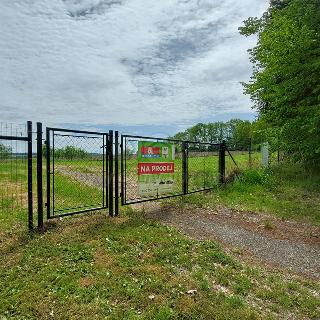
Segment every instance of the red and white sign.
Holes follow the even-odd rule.
[[[144,155],[160,155],[160,147],[146,146],[142,146],[141,149],[141,154]]]
[[[174,163],[172,162],[164,163],[166,162],[163,162],[159,163],[138,163],[138,175],[151,174],[165,174],[174,173]]]

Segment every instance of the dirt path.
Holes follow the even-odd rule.
[[[146,216],[151,219],[155,219],[169,226],[175,227],[192,237],[198,239],[213,239],[218,241],[231,250],[239,252],[245,256],[276,267],[283,267],[297,273],[301,273],[316,278],[320,279],[320,228],[316,227],[288,221],[282,221],[270,216],[239,212],[222,208],[214,211],[209,209],[193,209],[175,210],[171,208],[159,208],[156,210],[147,210]]]

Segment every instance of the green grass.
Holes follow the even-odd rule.
[[[102,187],[100,188],[93,186],[87,185],[60,173],[55,173],[54,191],[54,195],[55,199],[54,203],[55,207],[55,211],[67,213],[75,210],[79,208],[81,209],[102,207],[103,202],[103,198]]]
[[[139,213],[128,210],[121,218],[107,218],[105,214],[98,214],[66,219],[43,234],[36,234],[31,237],[22,236],[1,245],[1,251],[5,253],[5,259],[0,260],[0,315],[12,319],[165,319],[276,319],[294,314],[297,318],[318,319],[320,303],[316,295],[320,288],[318,283],[297,278],[290,278],[278,273],[268,272],[242,264],[227,254],[216,244],[210,241],[197,241],[189,239],[172,229],[144,219]],[[196,294],[187,294],[188,290],[196,290]]]
[[[142,214],[127,207],[122,210],[120,218],[109,218],[106,211],[66,218],[56,223],[47,224],[47,232],[40,234],[27,235],[22,213],[17,210],[12,214],[6,214],[5,210],[1,211],[0,240],[0,276],[0,317],[11,319],[223,319],[274,319],[294,317],[298,319],[320,319],[319,283],[283,273],[268,271],[262,268],[239,262],[237,258],[227,254],[215,242],[191,240],[174,229],[143,218]],[[319,177],[300,174],[298,170],[289,167],[284,169],[249,171],[226,187],[205,195],[201,193],[182,198],[198,206],[221,204],[243,209],[269,212],[276,215],[317,222],[319,187]],[[62,175],[58,179],[58,194],[68,207],[78,203],[85,195],[94,194],[96,189],[73,181]],[[281,209],[288,206],[280,204],[276,197],[282,197],[292,205],[285,215]],[[300,212],[300,208],[310,208],[306,217]],[[238,156],[238,161],[244,164],[247,158]],[[188,290],[196,290],[196,294],[188,294]],[[285,194],[278,192],[284,188]]]
[[[287,219],[310,223],[316,225],[320,225],[320,174],[315,172],[305,172],[297,165],[291,165],[286,162],[268,169],[256,169],[246,170],[240,175],[236,177],[234,181],[221,188],[217,188],[211,193],[201,193],[189,196],[184,199],[184,202],[193,203],[199,206],[213,206],[211,207],[223,206],[244,211],[248,211],[266,213],[277,216],[282,219]]]

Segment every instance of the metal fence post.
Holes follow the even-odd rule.
[[[226,145],[224,140],[220,145],[219,154],[219,183],[222,184],[225,182],[225,157]]]
[[[121,204],[123,207],[124,203],[124,199],[125,195],[124,188],[124,139],[122,134],[121,136],[121,140],[120,144],[121,152],[121,195],[120,193],[121,200]]]
[[[183,194],[187,194],[188,192],[188,143],[184,141],[182,143],[182,184]]]
[[[41,229],[43,228],[43,185],[42,166],[42,133],[43,135],[42,128],[42,123],[38,122],[37,123],[37,188],[38,208],[38,228]]]
[[[32,122],[28,120],[27,125],[27,129],[28,143],[27,141],[28,149],[27,147],[28,153],[27,159],[28,165],[28,227],[30,231],[33,230],[33,192],[32,188],[33,184],[32,175],[32,128]]]
[[[108,180],[109,186],[108,190],[109,194],[109,216],[113,216],[113,131],[111,130],[109,130],[108,152],[109,168],[109,178]]]
[[[51,201],[50,196],[51,198],[51,193],[50,186],[51,188],[50,176],[51,172],[50,171],[50,132],[48,128],[46,128],[46,142],[45,140],[46,148],[46,166],[47,176],[46,174],[47,180],[47,200],[46,204],[47,208],[47,218],[50,219],[51,212]]]
[[[119,132],[117,131],[115,131],[115,172],[115,212],[115,216],[118,216],[119,214],[119,148]]]

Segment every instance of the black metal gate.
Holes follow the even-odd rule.
[[[121,204],[125,205],[167,198],[213,189],[224,180],[224,171],[225,163],[221,160],[225,155],[225,143],[207,143],[164,138],[149,137],[129,135],[121,135]],[[148,179],[151,181],[144,184],[149,186],[151,192],[141,192],[141,187],[143,183],[139,177],[141,164],[139,158],[141,155],[141,147],[142,143],[156,149],[163,144],[173,148],[174,157],[168,165],[172,165],[171,179],[157,179]],[[154,167],[161,166],[161,162],[158,164],[157,155],[154,155]],[[151,175],[146,173],[145,176]]]
[[[46,158],[47,170],[47,217],[48,219],[108,208],[109,200],[109,184],[113,184],[112,159],[112,134],[86,131],[55,128],[46,128],[46,140],[44,154]]]

